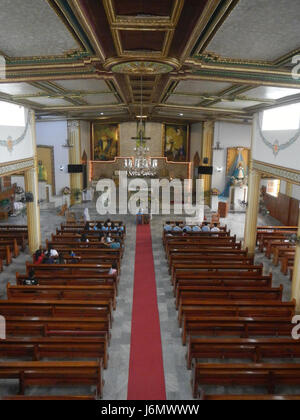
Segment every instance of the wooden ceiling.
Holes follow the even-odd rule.
[[[0,50],[6,58],[7,66],[6,79],[0,79],[0,98],[27,105],[35,109],[39,118],[60,117],[122,121],[135,119],[140,112],[140,102],[143,97],[144,108],[143,112],[149,119],[157,121],[200,121],[208,119],[222,119],[250,121],[256,110],[281,104],[300,101],[300,80],[292,77],[291,69],[293,56],[300,52],[300,45],[294,44],[297,37],[300,14],[300,3],[292,0],[252,0],[250,9],[248,0],[33,0],[28,0],[30,7],[22,7],[22,1],[20,5],[16,8],[6,6],[5,13],[0,19]],[[27,56],[22,56],[17,51],[22,51],[22,42],[32,36],[35,41],[26,45]],[[38,26],[32,27],[33,11],[40,19]],[[270,36],[273,27],[279,38],[273,42]],[[11,18],[11,23],[23,22],[18,26],[7,25]],[[43,50],[51,50],[51,54],[40,55]],[[6,36],[1,36],[1,25],[5,30]],[[46,30],[50,24],[56,31]],[[262,61],[264,55],[271,58]],[[13,45],[7,41],[15,40]]]

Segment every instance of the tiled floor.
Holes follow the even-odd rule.
[[[165,217],[154,216],[151,224],[155,267],[161,328],[167,395],[168,400],[191,400],[190,372],[186,368],[186,348],[182,346],[180,331],[178,324],[168,269],[162,244],[162,228]],[[117,309],[114,315],[111,344],[109,350],[109,367],[104,376],[105,381],[104,394],[104,400],[125,400],[127,396],[131,330],[131,317],[133,293],[134,268],[135,256],[136,230],[134,216],[114,216],[110,218],[124,220],[127,226],[126,250],[122,266],[122,271]],[[22,254],[17,260],[0,275],[0,293],[3,299],[6,295],[5,290],[8,281],[14,283],[16,272],[24,272],[25,261],[30,259],[29,254]],[[265,259],[263,255],[257,255],[257,262],[264,264],[266,272],[273,271],[274,275],[274,286],[284,285],[285,292],[284,296],[285,300],[290,300],[291,286],[289,279],[281,274],[279,269],[275,269],[269,260]],[[63,219],[57,216],[56,211],[41,211],[41,221],[43,241],[59,226]],[[232,214],[224,221],[232,231],[239,239],[243,238],[245,215],[240,213]],[[17,392],[15,385],[6,382],[0,382],[0,395]],[[274,225],[277,222],[270,218],[258,220],[260,225],[270,224]],[[65,390],[48,389],[44,391],[51,395],[61,395]],[[90,205],[90,214],[92,219],[99,219],[94,205]],[[9,220],[9,223],[26,224],[26,220],[21,217]],[[83,212],[84,206],[77,206],[76,213],[80,216]],[[223,392],[223,387],[211,390],[215,393]],[[240,390],[231,389],[232,392],[240,393]],[[77,389],[76,393],[81,393],[85,391]],[[34,388],[31,393],[35,393]]]

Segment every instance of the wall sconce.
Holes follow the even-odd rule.
[[[218,173],[222,173],[223,171],[223,167],[217,167],[216,169]]]

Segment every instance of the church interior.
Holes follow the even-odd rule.
[[[300,2],[287,0],[0,0],[0,400],[193,401],[300,400],[300,68],[300,47],[299,38]]]

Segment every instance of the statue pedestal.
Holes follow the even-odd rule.
[[[219,200],[219,196],[217,195],[212,195],[211,198],[211,210],[212,212],[216,212],[216,213],[218,212]]]
[[[230,196],[231,210],[234,211],[242,212],[246,212],[246,206],[241,206],[241,202],[245,201],[246,203],[248,199],[248,186],[232,186],[230,189]]]

